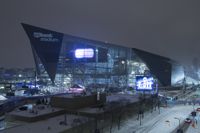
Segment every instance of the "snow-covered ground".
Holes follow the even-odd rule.
[[[62,132],[80,124],[82,124],[91,120],[85,117],[72,115],[67,115],[66,117],[67,123],[68,124],[64,125],[59,124],[60,122],[65,120],[65,116],[63,115],[60,116],[54,117],[46,120],[38,121],[40,122],[28,123],[21,123],[18,125],[17,125],[14,127],[9,128],[2,131],[0,132],[3,133],[57,133]]]
[[[135,95],[125,94],[114,94],[107,96],[107,102],[120,101],[128,100],[129,102],[134,103],[132,102],[137,102],[138,100],[138,95],[134,94]]]
[[[33,107],[30,107],[32,108],[24,111],[20,111],[19,109],[15,109],[15,110],[9,113],[10,115],[19,116],[27,117],[27,118],[29,117],[30,118],[43,115],[48,114],[55,112],[57,112],[63,110],[63,109],[53,107],[45,105],[33,105]],[[37,114],[33,113],[31,113],[32,110],[37,111]],[[43,109],[39,109],[39,107],[43,107]],[[28,104],[31,105],[33,104]]]
[[[160,115],[158,111],[154,111],[153,113],[149,112],[146,112],[143,119],[142,120],[142,124],[140,127],[140,123],[137,119],[137,116],[135,116],[131,118],[123,123],[121,129],[119,130],[116,128],[115,128],[111,131],[114,133],[169,133],[176,129],[179,125],[179,119],[181,124],[188,116],[191,112],[193,110],[193,106],[187,105],[186,106],[182,105],[178,105],[171,108],[161,108],[161,110]],[[174,119],[176,118],[174,117],[178,118],[178,119]],[[109,132],[108,130],[107,132]]]
[[[180,119],[180,123],[182,123],[185,119],[190,114],[193,109],[193,105],[176,105],[176,106],[165,108],[161,108],[160,113],[160,115],[158,110],[151,113],[150,111],[146,112],[145,111],[144,117],[142,120],[142,125],[140,125],[140,121],[138,119],[137,121],[137,116],[134,116],[122,122],[120,130],[119,131],[117,127],[113,127],[112,132],[113,133],[169,133],[171,132],[179,126],[179,122],[178,119]],[[15,126],[11,128],[9,128],[3,131],[3,133],[12,133],[16,132],[27,133],[42,133],[46,132],[53,133],[57,133],[70,128],[74,126],[73,124],[75,119],[77,119],[77,117],[84,123],[88,121],[88,118],[82,117],[81,116],[67,115],[67,125],[61,125],[58,123],[64,120],[64,116],[63,115],[51,118],[50,119],[32,123],[20,123]],[[128,100],[130,102],[135,102],[139,99],[137,95],[129,95],[115,94],[117,95],[112,95],[107,97],[107,102],[120,101],[118,100],[124,101]],[[199,118],[198,125],[194,129],[191,125],[186,133],[200,133],[200,120]],[[96,110],[92,108],[91,112],[96,112]],[[105,133],[109,133],[111,131],[104,131]],[[200,106],[196,106],[194,108],[198,107]]]

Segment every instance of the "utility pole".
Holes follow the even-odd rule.
[[[185,84],[186,80],[184,76],[183,83],[183,94],[185,94],[186,89],[186,85]]]
[[[37,71],[36,70],[34,71],[35,77],[35,88],[36,90],[37,80]]]
[[[176,118],[179,122],[179,129],[180,127],[180,118],[174,117],[175,120]]]

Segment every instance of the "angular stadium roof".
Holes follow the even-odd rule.
[[[97,44],[106,44],[103,42],[87,39],[73,36],[53,31],[45,29],[22,23],[22,25],[28,36],[30,40],[31,45],[35,61],[36,62],[37,62],[38,56],[48,74],[52,82],[54,82],[55,77],[57,68],[57,65],[63,39],[64,36],[80,40],[84,40]],[[161,56],[144,51],[134,48],[131,49],[138,55],[138,57],[145,62],[147,66],[153,74],[154,75],[159,79],[160,83],[166,86],[171,84],[171,74],[172,66],[171,59]],[[109,43],[109,45],[122,47],[123,46],[115,45]],[[35,67],[38,68],[38,66]]]

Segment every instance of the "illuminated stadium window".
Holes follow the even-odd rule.
[[[75,52],[75,57],[78,58],[93,58],[94,56],[94,50],[91,48],[87,48],[85,49],[76,49]]]

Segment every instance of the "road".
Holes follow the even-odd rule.
[[[145,112],[145,116],[143,120],[142,118],[142,124],[140,127],[140,123],[137,119],[137,116],[135,116],[126,121],[122,123],[122,126],[120,130],[119,130],[116,128],[114,128],[112,132],[115,133],[125,133],[123,132],[130,133],[169,133],[177,130],[179,126],[179,121],[178,119],[180,119],[180,124],[184,122],[185,118],[187,118],[194,108],[200,107],[200,105],[198,105],[196,104],[195,106],[186,104],[187,105],[181,104],[180,103],[182,102],[177,102],[174,105],[167,108],[161,108],[161,111],[159,115],[158,110],[153,112],[152,114],[149,110],[149,112]],[[185,125],[190,128],[188,128],[187,133],[200,133],[200,116],[197,118],[199,118],[198,125],[194,128],[190,125]],[[186,97],[182,98],[182,100],[191,100],[191,97],[192,95],[200,92],[200,90],[195,91],[197,92],[192,93]],[[175,119],[176,116],[177,119]]]
[[[140,124],[136,117],[136,116],[131,118],[128,120],[122,123],[122,126],[120,130],[119,130],[116,128],[114,128],[112,132],[115,133],[125,133],[123,132],[130,133],[169,133],[176,129],[179,125],[179,121],[177,119],[173,119],[176,117],[179,119],[181,124],[190,113],[193,109],[193,106],[189,105],[183,106],[185,105],[178,105],[173,107],[167,108],[161,108],[161,111],[159,115],[158,111],[154,111],[153,113],[149,112],[146,112],[145,115],[144,119],[142,119],[142,123],[141,127]]]

